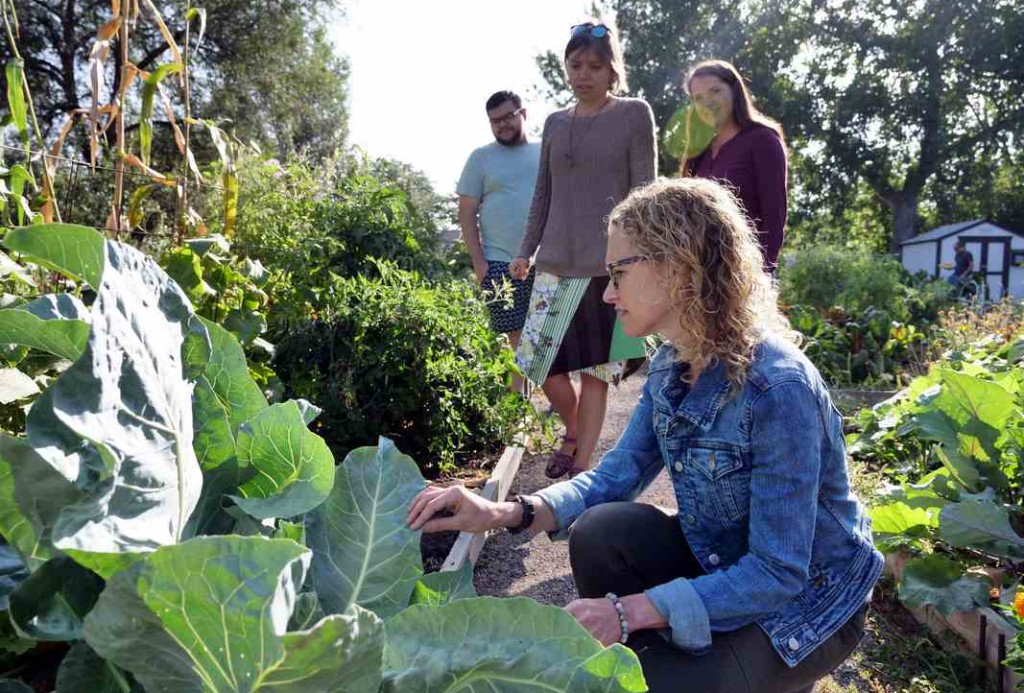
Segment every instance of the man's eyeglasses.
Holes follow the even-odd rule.
[[[514,118],[520,115],[524,110],[524,108],[520,108],[501,116],[493,118],[489,118],[491,125],[496,126],[513,122]]]
[[[588,32],[594,38],[600,39],[605,37],[610,33],[610,29],[606,26],[602,24],[583,23],[585,24],[572,25],[571,30],[571,39],[577,36]]]
[[[615,272],[617,268],[644,261],[648,258],[641,256],[630,256],[606,264],[606,270],[613,286],[617,292],[619,289],[619,283],[621,272]]]

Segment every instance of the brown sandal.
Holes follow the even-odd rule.
[[[575,461],[574,455],[558,450],[552,453],[545,469],[545,474],[548,478],[555,479],[562,477],[574,467]],[[576,438],[562,436],[563,443],[572,444],[575,449]]]

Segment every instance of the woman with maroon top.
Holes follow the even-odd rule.
[[[765,269],[774,273],[782,244],[787,216],[787,157],[782,128],[779,123],[761,113],[753,104],[742,78],[734,66],[724,61],[713,60],[699,63],[688,75],[685,87],[691,98],[697,115],[702,121],[715,128],[716,133],[710,144],[702,153],[682,161],[681,175],[715,179],[729,187],[736,195],[753,224],[764,255]]]

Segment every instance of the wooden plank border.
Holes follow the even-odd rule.
[[[482,497],[495,502],[501,502],[506,499],[513,480],[519,468],[524,452],[521,441],[517,440],[516,444],[506,447],[502,455],[481,492]],[[467,560],[474,566],[490,532],[475,533],[461,532],[440,569],[442,571],[456,571],[462,568]]]
[[[968,612],[955,611],[947,617],[930,605],[923,608],[914,608],[904,605],[915,618],[935,633],[950,631],[954,633],[964,642],[963,649],[982,660],[995,682],[997,693],[1009,693],[1024,681],[1023,677],[1001,663],[1006,656],[1006,646],[1017,635],[1014,627],[992,609],[988,607],[981,607]],[[901,553],[886,555],[885,572],[899,581],[909,556]]]

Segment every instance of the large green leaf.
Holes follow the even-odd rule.
[[[434,572],[426,574],[416,582],[410,600],[410,605],[423,604],[438,606],[454,600],[476,597],[477,595],[473,582],[473,565],[467,561],[460,570],[454,571]]]
[[[392,441],[381,437],[378,446],[358,448],[350,453],[336,471],[334,487],[324,504],[306,515],[307,543],[313,549],[312,576],[316,590],[325,611],[329,613],[345,613],[354,603],[372,610],[386,619],[407,606],[416,579],[422,574],[422,562],[416,533],[408,528],[406,521],[409,504],[425,483],[413,459],[398,452]]]
[[[899,599],[909,606],[920,608],[930,604],[947,616],[954,611],[971,611],[977,606],[987,604],[990,584],[984,579],[966,574],[962,566],[949,558],[938,554],[931,554],[922,558],[913,559],[907,562],[898,590]]]
[[[525,693],[536,691],[646,691],[635,654],[617,643],[611,649],[614,660],[587,661],[605,650],[571,615],[559,608],[543,605],[527,598],[498,599],[488,596],[454,601],[440,607],[412,606],[385,623],[384,691],[398,693],[452,693],[456,692]],[[577,670],[586,663],[585,675],[576,675]]]
[[[874,533],[891,535],[910,534],[917,536],[938,525],[938,519],[937,512],[912,507],[902,502],[896,502],[880,506],[874,506],[869,510]]]
[[[266,399],[249,374],[245,357],[241,347],[233,335],[218,325],[204,319],[203,323],[210,337],[211,349],[204,369],[196,382],[196,388],[193,394],[194,448],[204,474],[203,490],[198,506],[189,523],[188,534],[207,533],[206,530],[223,517],[221,510],[222,499],[227,494],[237,492],[238,488],[252,473],[240,471],[236,455],[236,437],[239,426],[267,407]]]
[[[56,547],[77,553],[94,552],[109,555],[148,551],[182,540],[184,526],[198,501],[203,477],[193,449],[192,384],[184,375],[186,341],[210,339],[182,292],[151,259],[125,245],[108,241],[104,273],[92,311],[92,329],[85,354],[55,382],[33,406],[27,424],[29,444],[83,492],[80,501],[64,509],[53,530]]]
[[[32,449],[25,440],[0,435],[0,532],[17,550],[30,569],[35,570],[56,554],[52,544],[52,530],[62,509],[76,500],[78,496],[76,488]]]
[[[39,640],[73,640],[81,637],[82,620],[93,606],[103,587],[103,581],[92,572],[80,566],[67,556],[59,556],[48,561],[14,589],[9,598],[11,619],[21,635]]]
[[[77,280],[86,282],[93,288],[99,288],[103,274],[105,253],[104,249],[105,241],[103,236],[94,229],[78,225],[53,223],[13,229],[4,237],[4,243],[9,249],[22,254],[43,265],[61,272]]]
[[[603,649],[582,663],[574,672],[566,691],[647,691],[647,686],[636,657],[631,650],[617,646]]]
[[[382,622],[370,611],[355,607],[351,613],[327,616],[311,629],[284,635],[282,639],[286,654],[284,661],[265,677],[265,684],[257,690],[277,693],[307,693],[313,691],[343,691],[347,693],[378,693],[382,679],[382,664],[384,645],[384,628]]]
[[[141,106],[139,124],[140,151],[143,163],[149,166],[152,141],[153,111],[155,96],[161,82],[168,76],[181,71],[185,67],[180,63],[161,64],[143,81]]]
[[[249,468],[256,473],[239,490],[239,495],[232,498],[243,510],[260,519],[298,516],[316,508],[326,499],[334,484],[335,468],[333,456],[324,441],[308,430],[297,402],[292,401],[269,406],[240,427],[237,440],[238,465]]]
[[[0,343],[18,344],[48,352],[71,361],[77,360],[84,351],[89,333],[89,311],[75,296],[68,294],[41,296],[32,301],[13,308],[0,310]]]
[[[368,682],[362,690],[373,690],[373,671],[379,671],[381,645],[380,622],[371,613],[359,612],[328,617],[308,631],[286,634],[286,625],[309,561],[309,550],[289,540],[272,540],[259,537],[204,537],[156,550],[141,562],[112,578],[85,623],[85,639],[103,657],[131,672],[146,690],[179,693],[245,691],[291,691],[340,690],[335,684],[343,674]]]
[[[939,528],[941,536],[953,546],[978,550],[985,553],[1017,560],[1024,559],[1024,539],[1015,532],[1010,523],[1010,517],[1007,509],[991,501],[979,501],[972,500],[947,505],[941,512]]]
[[[1000,490],[1006,488],[1007,480],[999,468],[1000,453],[995,444],[1012,417],[1018,416],[1013,394],[997,383],[949,370],[938,369],[937,373],[941,378],[941,388],[938,394],[920,406],[913,416],[913,424],[922,438],[939,442],[942,447],[939,455],[962,484],[970,490],[978,491],[988,484]]]
[[[76,642],[63,659],[57,672],[55,693],[80,693],[84,691],[91,693],[144,693],[137,684],[130,683],[126,674],[115,665],[101,658],[84,642]]]
[[[24,87],[24,63],[22,59],[11,57],[5,65],[5,75],[7,87],[7,100],[13,122],[24,140],[28,141],[28,122],[27,118],[28,110]]]
[[[17,551],[11,545],[0,542],[0,612],[8,611],[9,607],[9,594],[30,575],[29,569]],[[0,652],[3,651],[2,637],[0,637]]]

